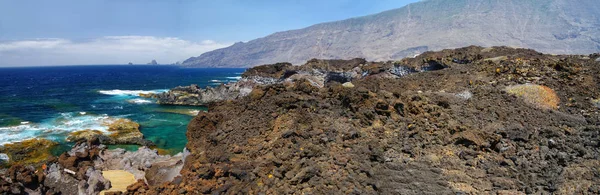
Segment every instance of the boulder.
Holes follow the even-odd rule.
[[[108,131],[110,132],[109,137],[115,140],[116,144],[125,144],[134,143],[144,145],[139,143],[143,140],[143,135],[139,129],[140,125],[139,124],[128,119],[118,119],[110,124]]]
[[[8,163],[10,161],[10,157],[8,155],[4,153],[0,153],[0,164]]]
[[[141,147],[136,151],[126,151],[123,149],[108,150],[104,151],[99,160],[95,162],[96,167],[100,167],[104,170],[124,170],[131,173],[135,176],[135,179],[146,179],[146,171],[151,168],[159,169],[161,168],[154,163],[165,162],[169,162],[166,164],[158,164],[160,165],[169,166],[177,162],[183,158],[181,154],[173,156],[165,155],[159,155],[157,150],[154,150],[147,147]],[[181,167],[179,167],[174,172],[178,174]]]
[[[100,131],[96,130],[83,130],[81,131],[77,131],[72,133],[67,137],[67,141],[71,142],[75,142],[81,140],[90,140],[94,138],[96,138],[104,134]]]
[[[342,85],[342,86],[347,88],[351,88],[355,87],[354,84],[350,83],[352,82],[347,82],[343,84]]]
[[[600,108],[600,99],[593,99],[592,98],[591,103],[598,108]]]
[[[91,140],[97,138],[103,144],[133,144],[137,145],[150,146],[154,145],[151,141],[145,140],[143,135],[139,129],[140,125],[132,120],[126,119],[117,119],[115,120],[109,120],[105,123],[108,127],[108,134],[98,130],[84,130],[71,133],[67,138],[67,142],[68,141],[74,142],[84,140]]]
[[[511,94],[523,99],[524,101],[533,105],[540,108],[557,109],[560,99],[557,95],[555,91],[548,87],[540,85],[530,84],[525,84],[523,85],[517,85],[509,86],[505,89],[507,93]]]
[[[496,57],[484,59],[484,61],[490,61],[494,63],[499,63],[501,61],[508,60],[508,57],[506,56],[499,56],[497,57]]]

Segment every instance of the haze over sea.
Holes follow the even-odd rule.
[[[155,104],[153,99],[140,97],[140,93],[160,93],[174,87],[196,84],[202,87],[209,86],[214,86],[237,80],[244,69],[203,69],[181,68],[174,66],[116,65],[98,65],[94,66],[29,67],[17,68],[0,68],[0,144],[4,144],[34,138],[44,138],[59,142],[67,149],[71,144],[64,141],[70,132],[88,129],[103,130],[109,128],[102,122],[109,118],[125,118],[130,119],[140,124],[140,129],[146,139],[153,141],[158,148],[165,149],[172,153],[181,152],[187,142],[185,134],[188,123],[196,112],[207,110],[204,107],[171,106]],[[127,148],[138,148],[126,146],[115,146]]]

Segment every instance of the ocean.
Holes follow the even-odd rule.
[[[140,124],[140,129],[146,139],[153,141],[158,148],[166,150],[174,154],[182,151],[187,141],[185,134],[188,122],[193,118],[194,113],[205,111],[206,107],[157,105],[153,99],[140,97],[139,93],[160,93],[174,87],[195,84],[203,87],[214,86],[237,80],[244,69],[218,69],[184,68],[173,66],[117,65],[99,65],[93,66],[30,67],[14,68],[0,68],[0,145],[35,138],[43,138],[59,142],[63,149],[69,148],[74,143],[69,143],[65,140],[69,133],[81,130],[90,129],[105,131],[108,127],[102,122],[109,118],[125,118],[130,119]],[[112,147],[120,147],[128,149],[133,149],[138,147],[121,145]]]

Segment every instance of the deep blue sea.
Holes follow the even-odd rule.
[[[32,67],[18,68],[0,68],[0,145],[35,138],[44,138],[59,142],[66,148],[73,143],[66,143],[65,138],[71,132],[88,129],[107,131],[106,121],[121,118],[130,119],[140,124],[142,132],[146,138],[156,143],[158,147],[174,153],[181,152],[187,142],[185,134],[187,125],[191,119],[194,112],[207,110],[203,107],[169,106],[155,104],[153,99],[140,97],[139,93],[158,93],[177,86],[197,84],[203,87],[230,82],[237,80],[244,69],[203,69],[181,68],[174,66],[117,65],[103,66],[93,66]],[[134,147],[130,146],[116,146],[120,147]]]

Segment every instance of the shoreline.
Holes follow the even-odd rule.
[[[544,55],[532,50],[503,47],[484,48],[471,46],[463,48],[433,52],[395,62],[368,62],[362,59],[346,60],[311,60],[299,67],[284,63],[254,67],[244,73],[239,83],[209,90],[183,87],[179,91],[192,90],[182,96],[186,99],[195,94],[194,100],[203,101],[205,95],[215,95],[214,90],[236,96],[230,100],[225,96],[211,96],[209,112],[199,112],[188,125],[186,151],[176,157],[163,157],[148,149],[142,149],[139,155],[150,155],[174,163],[166,166],[159,165],[162,161],[136,163],[135,169],[145,170],[144,177],[160,167],[171,170],[168,182],[140,181],[128,187],[125,194],[146,193],[231,193],[235,192],[284,194],[297,192],[318,194],[353,193],[365,194],[378,193],[486,193],[597,193],[600,188],[594,167],[600,165],[599,152],[594,144],[598,142],[599,107],[600,89],[593,87],[600,78],[599,55]],[[78,145],[60,156],[56,163],[37,173],[60,175],[70,174],[64,168],[69,168],[79,179],[78,190],[94,190],[107,187],[101,178],[96,160],[104,163],[122,157],[122,152],[108,159],[104,152],[111,153],[93,141]],[[20,174],[33,176],[35,171],[17,166],[11,168]],[[242,82],[253,85],[247,95],[239,96]],[[46,185],[46,179],[35,190],[57,190],[60,186]],[[113,169],[125,169],[118,162]],[[13,182],[2,186],[19,185]],[[170,100],[181,100],[177,95]],[[173,177],[174,171],[182,175]]]

